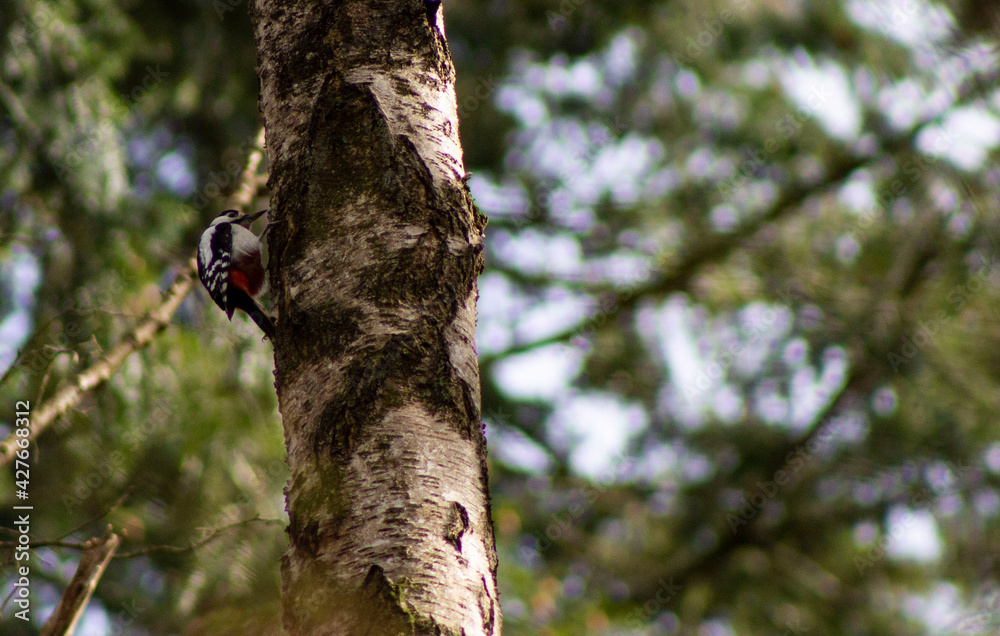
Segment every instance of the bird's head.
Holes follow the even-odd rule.
[[[267,212],[266,209],[251,215],[243,215],[237,210],[227,210],[218,215],[209,225],[214,226],[223,223],[234,223],[248,228],[252,222]]]

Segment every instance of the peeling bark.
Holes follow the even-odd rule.
[[[290,545],[282,564],[285,628],[292,634],[500,634],[500,618],[474,335],[478,276],[482,269],[482,231],[486,219],[476,211],[465,183],[454,91],[454,71],[444,36],[442,13],[434,4],[413,0],[345,0],[334,2],[257,0],[253,13],[269,160],[273,227],[269,235],[271,289],[279,315],[275,348],[277,386],[292,479],[287,491]]]

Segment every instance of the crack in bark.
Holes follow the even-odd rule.
[[[445,540],[452,544],[460,554],[462,550],[462,536],[470,527],[470,522],[468,514],[464,506],[457,502],[452,502],[451,514],[446,531],[444,536]]]

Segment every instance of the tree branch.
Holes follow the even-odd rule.
[[[261,518],[258,514],[257,516],[232,523],[210,530],[204,538],[184,546],[154,545],[128,552],[115,555],[113,559],[129,559],[156,553],[177,554],[182,554],[193,551],[213,541],[229,530],[256,522],[268,524],[284,524],[284,520]],[[85,550],[89,549],[91,541],[82,543],[62,540],[62,538],[52,540],[32,542],[32,548],[51,547],[79,550]],[[1,541],[0,548],[17,546],[17,541]],[[5,527],[1,529],[13,533],[17,532]]]
[[[581,333],[599,328],[609,323],[623,311],[634,308],[641,300],[651,295],[660,296],[688,288],[690,282],[705,264],[719,261],[727,257],[743,245],[745,241],[767,225],[783,218],[800,205],[811,195],[837,184],[846,178],[855,170],[868,162],[867,158],[850,157],[841,161],[820,184],[810,186],[796,185],[791,188],[765,211],[731,233],[710,235],[677,259],[677,263],[650,281],[638,287],[618,293],[608,309],[598,312],[577,325],[542,339],[517,344],[500,353],[481,356],[481,362],[486,365],[496,359],[523,352],[542,346],[566,341]]]
[[[40,636],[71,636],[79,619],[82,615],[91,596],[108,563],[121,542],[120,536],[114,533],[109,524],[103,537],[90,539],[84,546],[84,551],[76,571],[53,614],[46,622]]]
[[[186,546],[155,545],[116,555],[115,559],[128,559],[157,553],[164,554],[182,554],[193,551],[213,541],[229,530],[245,525],[257,522],[268,524],[284,524],[284,520],[262,518],[258,515],[253,517],[222,526],[213,530],[205,537]]]
[[[247,158],[246,165],[240,179],[240,184],[236,191],[227,199],[227,207],[236,208],[248,213],[248,208],[259,191],[262,183],[256,172],[262,160],[265,146],[265,129],[261,127],[255,139],[252,149]]]

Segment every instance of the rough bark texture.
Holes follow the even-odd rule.
[[[335,2],[257,0],[253,12],[271,176],[273,226],[269,239],[272,294],[277,308],[276,377],[292,479],[287,490],[290,546],[282,565],[285,625],[291,634],[500,634],[500,618],[474,335],[478,276],[482,268],[482,217],[475,209],[466,185],[458,136],[453,68],[445,41],[441,11],[419,0],[342,0]]]

